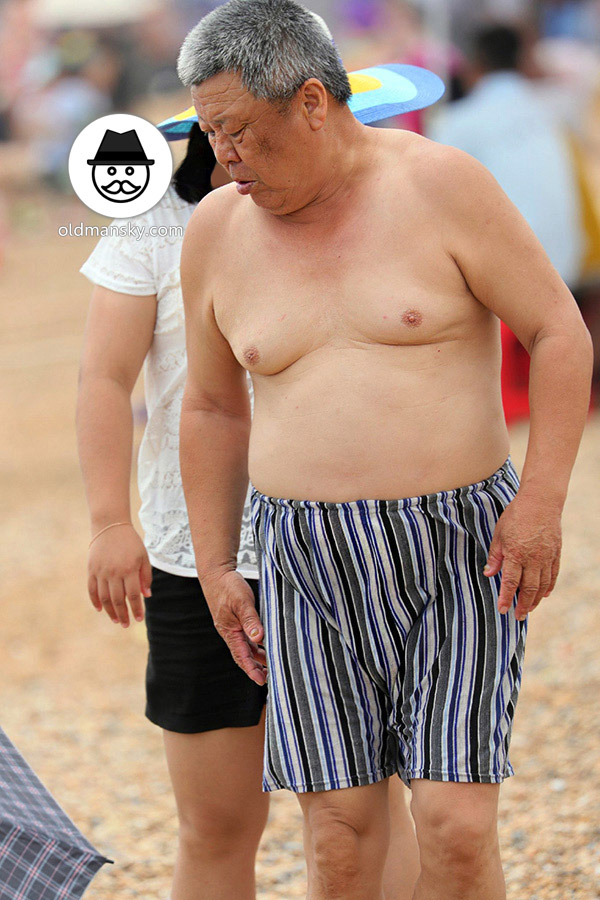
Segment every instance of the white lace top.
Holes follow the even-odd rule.
[[[103,236],[80,270],[90,281],[122,294],[157,296],[157,311],[153,341],[144,364],[145,392],[148,420],[138,454],[138,483],[142,502],[140,518],[151,563],[164,571],[185,576],[197,576],[179,467],[179,421],[187,367],[186,362],[184,314],[179,271],[182,236],[195,206],[181,199],[171,185],[159,203],[146,213],[127,220],[115,220],[113,226],[133,225],[143,229],[142,235],[112,234]],[[248,496],[244,510],[237,570],[246,577],[258,578]],[[169,226],[181,226],[181,234],[169,234]]]

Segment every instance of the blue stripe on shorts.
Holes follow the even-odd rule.
[[[507,753],[520,684],[527,623],[515,620],[514,607],[504,616],[496,610],[500,576],[488,579],[482,574],[496,521],[518,490],[518,476],[509,458],[491,477],[472,485],[419,497],[396,500],[361,500],[342,503],[273,499],[253,490],[252,515],[259,560],[261,596],[269,674],[264,790],[286,788],[300,793],[374,783],[397,772],[407,784],[414,778],[447,781],[498,783],[513,772]]]

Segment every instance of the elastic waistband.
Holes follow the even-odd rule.
[[[405,498],[383,500],[379,499],[362,499],[340,502],[305,500],[277,498],[265,495],[252,486],[252,495],[253,499],[272,506],[296,509],[316,510],[351,509],[376,512],[382,505],[393,504],[401,508],[420,505],[429,501],[444,500],[454,500],[475,493],[486,490],[495,484],[511,476],[518,486],[518,477],[509,455],[504,464],[500,467],[488,478],[472,484],[445,491]]]

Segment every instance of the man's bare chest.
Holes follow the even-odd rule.
[[[309,353],[324,346],[346,346],[354,344],[398,346],[426,344],[455,339],[471,328],[483,310],[471,295],[454,260],[445,252],[434,230],[414,233],[388,222],[378,228],[375,221],[353,233],[323,235],[321,240],[291,241],[273,239],[272,235],[247,235],[225,271],[218,277],[214,299],[216,321],[239,362],[248,369],[263,375],[279,373]]]

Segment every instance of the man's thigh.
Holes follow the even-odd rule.
[[[300,793],[296,795],[306,821],[309,826],[325,818],[338,818],[340,822],[346,823],[359,830],[367,826],[372,821],[385,825],[389,820],[388,809],[388,795],[389,779],[384,779],[376,784],[338,789]]]

